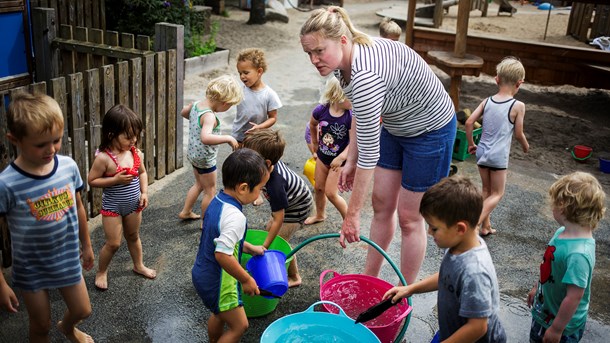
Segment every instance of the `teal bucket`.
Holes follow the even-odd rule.
[[[242,292],[241,296],[244,305],[244,309],[248,318],[260,317],[268,314],[274,311],[279,303],[279,299],[274,298],[270,299],[262,296],[250,296]],[[259,230],[253,230],[249,229],[246,234],[246,241],[254,245],[262,245],[267,237],[267,231]],[[287,255],[293,250],[287,241],[277,235],[269,247],[270,250],[277,250],[282,252]],[[252,255],[246,253],[242,253],[240,263],[245,270],[248,262],[252,257]],[[294,257],[290,256],[286,260],[285,264],[286,270]]]

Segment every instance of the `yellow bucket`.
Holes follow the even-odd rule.
[[[312,157],[305,162],[305,164],[303,170],[303,174],[307,177],[311,184],[315,187],[315,177],[314,179],[315,172],[316,160]]]

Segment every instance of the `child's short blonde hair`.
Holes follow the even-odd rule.
[[[240,103],[243,99],[243,86],[233,77],[228,75],[224,75],[211,80],[208,84],[206,90],[206,98],[209,100],[226,103],[232,106]]]
[[[327,80],[326,84],[325,89],[321,97],[319,102],[322,104],[331,104],[338,103],[342,102],[346,100],[346,95],[341,87],[339,82],[334,76],[330,76]]]
[[[270,160],[271,164],[274,165],[279,161],[283,154],[286,144],[285,140],[278,130],[276,131],[269,128],[258,129],[246,135],[242,147],[251,149],[261,154],[266,160]]]
[[[240,51],[237,57],[237,62],[250,61],[256,69],[262,69],[264,74],[267,70],[267,64],[263,50],[256,48],[248,48]]]
[[[512,56],[508,56],[503,59],[496,67],[496,73],[500,84],[515,85],[519,82],[524,80],[525,76],[525,71],[524,67],[518,58]]]
[[[593,175],[583,172],[575,172],[564,176],[555,182],[550,188],[549,193],[553,208],[560,210],[569,222],[595,229],[605,213],[605,194],[599,182]]]
[[[64,120],[61,108],[55,100],[49,96],[40,93],[34,94],[23,92],[19,92],[12,97],[8,110],[7,117],[7,125],[9,133],[18,140],[30,134],[37,135],[50,132],[56,128],[64,129]]]
[[[386,38],[393,39],[394,37],[398,37],[402,34],[402,30],[399,25],[390,18],[389,17],[385,17],[381,22],[379,26],[379,31],[380,35],[382,38]]]

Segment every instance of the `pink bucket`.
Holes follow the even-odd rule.
[[[348,274],[342,275],[332,270],[324,270],[320,276],[320,300],[333,302],[340,306],[350,318],[355,318],[361,313],[381,301],[383,295],[394,286],[383,280],[370,276],[358,274]],[[411,312],[412,308],[404,298],[401,302],[389,309],[380,316],[370,321],[362,323],[377,336],[382,343],[389,343],[393,342],[400,329],[404,318]],[[336,307],[325,305],[326,311],[333,313],[338,313]],[[326,283],[324,279],[328,273],[334,274]]]

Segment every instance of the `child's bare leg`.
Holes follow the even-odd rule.
[[[216,184],[217,172],[215,171],[210,173],[200,175],[200,181],[203,186],[203,190],[204,194],[201,203],[201,211],[203,217],[208,206],[215,196],[216,194]]]
[[[121,243],[122,223],[121,217],[102,216],[102,222],[106,240],[99,254],[98,271],[97,269],[95,280],[95,286],[101,290],[105,290],[108,288],[107,275],[109,264],[114,255],[119,248]]]
[[[324,221],[326,218],[325,210],[326,206],[326,197],[327,177],[329,173],[329,169],[319,160],[316,164],[314,176],[315,182],[315,190],[314,194],[315,206],[315,214],[307,218],[304,222],[305,225],[309,225]]]
[[[217,315],[222,321],[227,323],[228,330],[223,333],[220,337],[217,342],[220,343],[226,343],[239,342],[245,332],[248,328],[249,324],[243,307],[239,307],[223,312],[222,312]]]
[[[504,193],[507,174],[507,170],[499,170],[491,171],[490,169],[489,173],[490,177],[489,192],[487,197],[485,197],[483,208],[480,219],[481,225],[481,229],[480,234],[484,236],[495,233],[497,231],[491,227],[490,217],[491,213],[496,207],[502,198]]]
[[[66,336],[66,338],[72,342],[79,343],[89,343],[94,342],[92,337],[76,328],[76,325],[91,315],[91,305],[86,286],[82,278],[80,283],[76,285],[62,288],[59,290],[67,306],[67,309],[62,320],[57,325],[58,329]]]
[[[182,211],[178,214],[179,218],[184,220],[199,219],[201,215],[198,215],[192,211],[193,206],[197,200],[197,199],[203,190],[203,188],[198,179],[198,174],[197,170],[193,167],[193,171],[195,178],[195,182],[188,192],[185,198],[185,202]]]
[[[334,171],[330,170],[326,179],[326,189],[325,194],[326,196],[339,212],[342,218],[345,218],[347,211],[347,203],[344,198],[339,195],[338,190],[338,182],[339,176],[341,172],[341,168],[337,169],[339,170]]]
[[[293,258],[290,264],[287,272],[288,276],[288,287],[298,287],[303,282],[298,271],[298,268],[296,260],[296,256],[293,255]],[[278,235],[283,238],[288,242],[292,236],[297,229],[301,227],[301,223],[283,223]]]
[[[48,290],[41,290],[36,292],[22,291],[22,295],[28,312],[29,322],[29,338],[30,342],[50,342],[49,338],[49,334],[51,326],[51,311]]]
[[[207,323],[208,325],[208,336],[210,343],[216,343],[222,335],[224,331],[224,323],[217,315],[213,314],[212,313]]]
[[[133,213],[123,218],[124,234],[127,244],[134,266],[133,271],[138,274],[150,279],[156,278],[156,271],[145,266],[143,262],[142,244],[139,235],[142,213],[138,212],[139,213]]]

